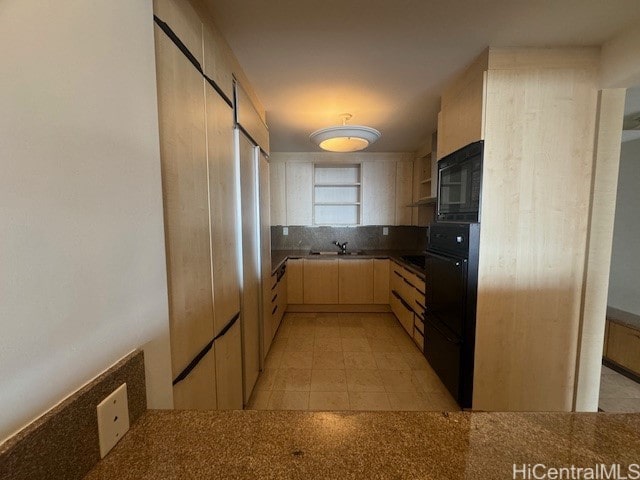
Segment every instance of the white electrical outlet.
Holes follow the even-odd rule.
[[[110,451],[129,429],[129,418],[127,392],[127,388],[126,383],[124,383],[97,405],[98,432],[99,434],[100,454],[102,458]]]
[[[383,235],[386,236],[387,236],[389,232],[389,228],[387,227],[383,227],[382,232]]]
[[[283,236],[288,236],[288,231],[289,233],[288,227],[283,227]]]

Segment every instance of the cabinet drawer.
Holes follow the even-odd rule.
[[[412,272],[408,270],[404,269],[403,275],[405,278],[412,286],[414,288],[422,294],[424,295],[425,291],[425,283],[422,279]]]
[[[417,329],[415,329],[413,335],[413,337],[414,341],[422,353],[423,351],[424,353],[424,337],[422,333]]]
[[[405,330],[406,330],[409,335],[413,335],[414,325],[414,314],[412,310],[405,305],[397,292],[393,291],[390,298],[392,311],[396,316]]]

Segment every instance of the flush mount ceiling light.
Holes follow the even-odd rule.
[[[324,150],[335,152],[353,152],[363,150],[380,138],[381,134],[378,130],[369,127],[356,125],[348,125],[345,123],[353,117],[349,113],[340,115],[342,119],[342,125],[325,128],[313,132],[310,136],[310,140]]]

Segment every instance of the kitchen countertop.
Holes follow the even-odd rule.
[[[304,250],[271,250],[272,274],[276,272],[285,261],[290,258],[331,259],[360,259],[383,258],[388,258],[400,264],[404,267],[413,272],[423,279],[425,278],[425,274],[423,270],[405,261],[401,257],[404,255],[421,255],[425,252],[389,250],[364,250],[365,255],[321,255],[310,255],[308,249]]]
[[[362,478],[429,479],[513,479],[513,464],[544,464],[548,467],[592,467],[599,463],[628,465],[640,462],[640,414],[510,413],[364,412],[232,411],[147,411],[114,449],[89,472],[85,479],[211,479],[215,478],[262,479],[358,479]]]

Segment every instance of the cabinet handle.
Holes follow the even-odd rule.
[[[272,315],[275,314],[278,308],[277,304],[273,309],[272,311]]]
[[[200,351],[177,377],[173,380],[172,385],[175,385],[186,378],[213,347],[214,342],[226,334],[240,317],[240,312],[237,312],[219,333]]]
[[[275,294],[272,299],[272,303],[273,302],[277,299],[278,294]]]
[[[228,331],[236,322],[239,318],[240,316],[240,312],[237,312],[223,328],[214,338],[213,341],[215,341],[224,336]]]

